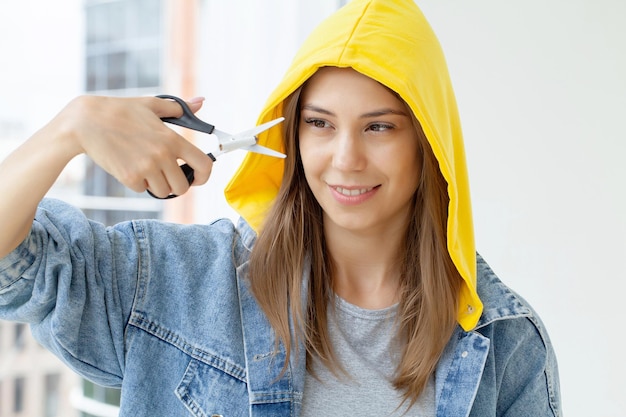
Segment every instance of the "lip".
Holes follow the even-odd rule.
[[[336,201],[344,205],[356,205],[361,204],[374,196],[380,187],[379,185],[373,186],[354,186],[334,185],[328,184],[331,194]]]

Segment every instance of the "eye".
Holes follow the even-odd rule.
[[[366,130],[374,131],[375,132],[381,132],[393,129],[394,127],[393,125],[386,123],[373,123],[368,126]]]
[[[321,119],[309,118],[307,118],[303,120],[305,123],[310,125],[316,128],[325,128],[330,126],[327,122]]]

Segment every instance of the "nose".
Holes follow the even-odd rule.
[[[346,131],[336,135],[333,153],[333,167],[342,171],[361,171],[366,167],[367,161],[365,149],[365,145],[359,135],[352,132]]]

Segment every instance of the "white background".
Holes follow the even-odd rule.
[[[626,191],[623,183],[626,178],[626,137],[623,126],[626,111],[626,2],[619,0],[528,0],[523,2],[431,0],[423,2],[423,8],[438,33],[449,61],[464,125],[474,203],[477,247],[503,279],[528,299],[540,313],[551,334],[560,363],[564,406],[567,416],[626,416],[626,360],[622,352],[625,341],[622,333],[626,274],[623,267],[626,256]]]
[[[418,2],[433,25],[446,52],[464,126],[474,207],[477,247],[503,280],[534,304],[549,330],[559,359],[565,416],[626,417],[626,365],[623,330],[623,300],[626,287],[623,265],[626,254],[626,194],[622,183],[626,178],[624,121],[626,113],[626,5],[622,0],[529,0],[522,2],[495,0],[424,0]],[[255,122],[264,100],[282,75],[298,45],[314,25],[333,10],[336,1],[239,0],[226,2],[203,0],[206,16],[201,19],[200,80],[198,95],[210,97],[201,115],[227,132],[246,128]],[[0,18],[0,122],[2,136],[22,139],[51,117],[82,88],[82,4],[81,0],[45,1],[23,0],[4,5]],[[199,222],[232,213],[224,205],[221,190],[239,158],[238,154],[223,158],[214,169],[214,181],[198,191]]]

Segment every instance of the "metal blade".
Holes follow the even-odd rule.
[[[243,132],[239,133],[234,136],[237,138],[242,138],[256,136],[260,133],[265,131],[274,126],[284,121],[284,117],[278,118]]]
[[[265,131],[283,121],[285,117],[281,117],[255,127],[246,131],[233,135],[214,129],[213,134],[219,137],[219,151],[212,153],[216,157],[221,154],[235,150],[240,149],[275,157],[281,158],[285,158],[286,155],[263,146],[257,144],[258,138],[255,136],[264,131]]]
[[[242,148],[241,149],[269,156],[280,158],[284,158],[287,156],[284,154],[269,148],[256,144],[254,145]]]

